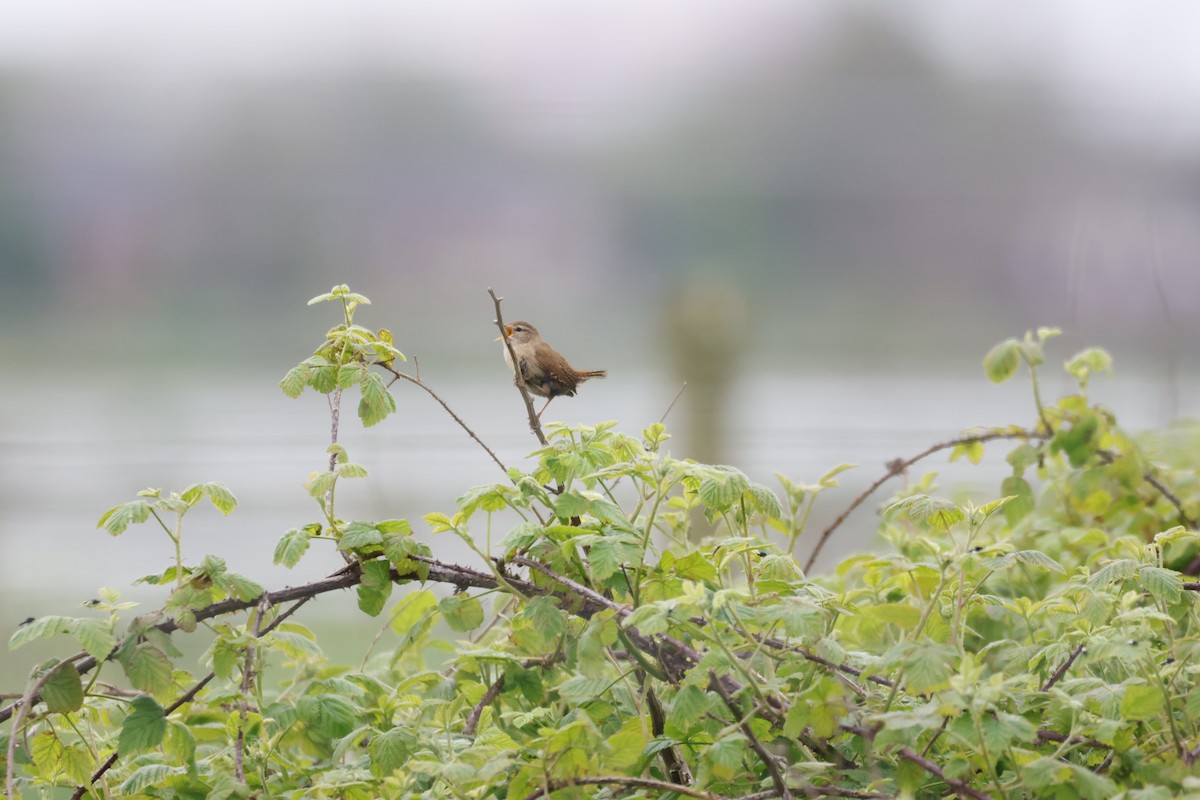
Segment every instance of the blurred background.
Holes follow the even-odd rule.
[[[0,626],[48,613],[71,614],[103,584],[119,588],[168,564],[172,548],[162,532],[139,525],[115,541],[94,527],[101,512],[145,487],[224,481],[242,502],[227,521],[210,509],[195,512],[184,535],[189,560],[212,551],[270,587],[321,576],[341,562],[333,553],[311,553],[292,574],[269,565],[278,535],[318,517],[302,483],[324,460],[329,414],[322,397],[285,398],[275,384],[339,319],[335,308],[304,303],[339,282],[373,298],[357,320],[390,330],[427,380],[510,465],[535,447],[497,346],[488,286],[503,296],[506,318],[532,320],[578,369],[608,368],[610,376],[553,405],[547,417],[573,423],[618,419],[631,434],[662,416],[685,380],[690,383],[668,418],[674,453],[737,466],[764,483],[777,471],[808,483],[843,461],[863,464],[819,502],[814,527],[833,516],[894,457],[911,455],[974,424],[1029,423],[1033,407],[1026,385],[990,386],[979,360],[996,341],[1040,325],[1061,325],[1047,373],[1084,345],[1104,346],[1116,355],[1116,376],[1095,389],[1136,430],[1196,415],[1200,288],[1200,5],[1153,0],[1135,5],[1048,0],[1033,9],[1002,2],[811,0],[553,2],[549,0],[313,3],[217,0],[187,7],[144,0],[43,0],[10,8],[0,29],[0,478]],[[339,509],[352,518],[392,518],[449,510],[464,487],[504,479],[491,461],[419,389],[396,386],[400,413],[370,431],[348,418],[340,438],[373,477],[347,485]],[[937,463],[949,488],[994,494],[1004,469],[1000,450],[980,469]],[[867,503],[819,564],[871,543],[876,503]],[[34,653],[0,653],[0,677],[22,676]],[[157,606],[163,592],[141,589],[131,595]],[[469,558],[440,538],[448,558]]]

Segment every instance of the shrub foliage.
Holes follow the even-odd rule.
[[[1088,401],[1088,381],[1111,367],[1103,350],[1087,350],[1065,362],[1078,390],[1048,403],[1037,385],[1049,329],[998,344],[983,361],[987,377],[999,383],[1025,371],[1033,386],[1032,424],[971,431],[889,464],[883,476],[847,505],[853,510],[889,481],[902,486],[879,515],[882,552],[852,555],[827,575],[809,572],[816,554],[847,518],[844,513],[823,531],[805,530],[815,500],[827,503],[842,466],[809,485],[782,476],[773,488],[735,469],[673,457],[662,423],[631,435],[611,423],[572,427],[529,420],[542,443],[523,468],[505,468],[501,481],[465,490],[455,506],[414,519],[352,520],[337,505],[338,483],[368,475],[335,440],[343,393],[358,387],[361,423],[373,426],[397,408],[392,388],[401,378],[440,399],[417,375],[403,372],[390,333],[353,322],[365,298],[341,286],[314,300],[341,304],[341,320],[318,350],[286,375],[280,386],[291,397],[310,389],[332,396],[334,438],[327,467],[306,483],[320,519],[284,532],[275,551],[276,564],[341,554],[337,572],[322,581],[272,592],[229,570],[218,556],[186,565],[179,554],[185,516],[204,501],[229,514],[237,501],[220,483],[199,483],[178,493],[150,489],[104,513],[99,526],[114,536],[139,523],[158,526],[175,546],[175,564],[144,581],[164,587],[162,609],[127,619],[131,605],[107,588],[82,618],[44,617],[20,626],[9,647],[60,634],[76,641],[79,652],[34,666],[28,686],[0,710],[7,790],[48,797],[59,786],[79,797],[565,798],[570,797],[1141,798],[1200,797],[1193,765],[1200,753],[1200,658],[1194,580],[1200,486],[1185,449],[1148,448],[1118,426],[1113,412]],[[367,644],[362,665],[331,663],[297,612],[311,597],[353,586],[362,613],[387,619],[386,636]],[[968,501],[938,497],[931,475],[904,481],[918,461],[936,454],[975,462],[996,446],[1006,448],[1011,472],[989,497]],[[208,637],[200,664],[184,664],[171,639],[174,631]],[[458,537],[478,558],[470,567],[437,558],[437,537]],[[808,564],[793,554],[804,543]]]

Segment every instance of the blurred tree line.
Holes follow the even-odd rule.
[[[0,326],[11,333],[38,307],[82,355],[113,347],[147,355],[223,356],[245,336],[263,331],[296,332],[289,311],[333,274],[412,315],[394,325],[399,334],[425,327],[487,335],[486,287],[493,284],[565,349],[603,329],[605,337],[637,364],[658,335],[684,282],[727,296],[748,341],[763,359],[856,357],[877,363],[937,349],[971,357],[1005,330],[1044,323],[1062,324],[1082,339],[1157,356],[1200,333],[1200,272],[1191,265],[1200,236],[1197,156],[1114,144],[1069,116],[1068,103],[1040,87],[1032,75],[986,80],[955,74],[890,25],[860,16],[815,49],[783,34],[753,65],[706,86],[685,109],[644,135],[597,144],[558,147],[514,132],[513,120],[538,110],[505,107],[433,76],[352,71],[316,78],[204,82],[105,72],[11,72],[0,77]],[[469,361],[496,355],[482,346],[465,356],[458,341],[439,335],[423,348],[450,351]],[[143,333],[170,329],[181,335],[166,343]],[[274,337],[258,335],[255,350],[270,354]],[[581,310],[603,322],[576,324]]]

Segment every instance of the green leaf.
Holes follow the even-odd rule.
[[[123,648],[118,660],[131,684],[134,688],[154,694],[164,691],[171,686],[172,665],[166,654],[161,650],[148,642],[143,642],[131,648]]]
[[[1007,557],[1014,561],[1022,564],[1052,571],[1060,574],[1067,575],[1066,571],[1060,563],[1049,556],[1037,550],[1023,550],[1012,553]]]
[[[233,493],[225,485],[215,482],[209,482],[193,486],[203,494],[208,496],[214,507],[226,515],[230,514],[236,507],[238,503]]]
[[[948,686],[953,664],[957,654],[952,646],[926,641],[920,641],[903,643],[893,648],[893,658],[898,657],[898,663],[902,666],[907,690],[914,693],[923,694],[942,689]]]
[[[359,608],[370,616],[377,616],[382,610],[392,591],[393,584],[390,578],[390,563],[379,559],[374,559],[361,563],[362,575],[357,590]]]
[[[783,515],[782,507],[778,498],[767,486],[757,483],[750,483],[746,493],[753,500],[753,504],[763,516],[772,519],[780,519]]]
[[[1017,476],[1008,476],[1001,482],[1001,492],[1013,498],[1003,506],[1002,510],[1004,514],[1006,522],[1011,526],[1015,525],[1022,519],[1034,510],[1035,501],[1032,489],[1027,481]]]
[[[298,365],[287,372],[279,384],[282,391],[289,397],[294,399],[299,397],[308,383],[308,379],[311,372],[311,368],[304,365]]]
[[[14,650],[36,640],[63,633],[69,633],[74,619],[61,616],[46,616],[21,624],[9,639],[9,649]]]
[[[398,601],[391,614],[389,625],[396,634],[403,636],[420,624],[427,618],[438,605],[437,597],[428,589],[421,589],[410,593]]]
[[[564,492],[555,500],[555,513],[558,518],[565,520],[582,516],[588,512],[589,506],[588,500],[575,492]]]
[[[394,397],[386,387],[380,375],[368,371],[364,376],[361,388],[362,397],[358,407],[358,413],[365,427],[373,426],[384,419],[397,409]]]
[[[356,720],[356,709],[350,702],[336,695],[325,694],[303,696],[296,702],[296,709],[298,718],[309,725],[313,732],[328,740],[342,737],[353,730]]]
[[[1139,570],[1139,578],[1142,585],[1156,600],[1168,604],[1176,603],[1181,597],[1183,590],[1183,582],[1179,573],[1171,570],[1149,565],[1142,565]]]
[[[121,796],[130,797],[145,794],[147,790],[162,783],[172,776],[185,774],[186,768],[182,766],[173,766],[166,764],[148,764],[137,769],[120,785],[119,792]]]
[[[962,508],[947,500],[922,494],[905,498],[889,506],[885,513],[889,513],[901,509],[906,510],[909,518],[917,522],[923,523],[938,531],[947,531],[965,518],[965,513]]]
[[[438,512],[433,512],[428,514],[424,515],[423,519],[429,524],[434,533],[439,533],[452,530],[455,528],[453,521],[445,514]]]
[[[339,478],[344,478],[351,479],[368,477],[368,472],[366,468],[359,464],[351,462],[344,462],[339,464],[335,468],[335,472]]]
[[[69,632],[78,639],[83,648],[98,661],[103,661],[112,651],[116,643],[116,638],[111,628],[109,620],[104,619],[83,618],[70,621]]]
[[[530,600],[518,616],[528,619],[547,641],[553,641],[562,635],[566,627],[563,617],[563,613],[552,598],[547,596],[540,596]]]
[[[412,534],[412,529],[407,520],[401,519],[391,519],[377,522],[375,526],[379,531],[386,535],[409,536]]]
[[[289,568],[295,567],[309,547],[311,542],[308,533],[304,530],[297,528],[292,528],[283,535],[277,544],[274,553],[273,563],[283,565]]]
[[[452,630],[461,632],[475,629],[483,622],[484,614],[482,606],[477,598],[464,592],[455,594],[442,599],[438,605],[440,612]]]
[[[99,520],[97,527],[103,527],[111,534],[115,536],[119,535],[126,530],[129,525],[145,522],[149,517],[151,508],[149,503],[145,500],[136,500],[110,508]]]
[[[510,555],[525,551],[541,537],[544,529],[538,522],[524,521],[515,526],[502,540],[501,545],[506,555]]]
[[[249,578],[236,573],[229,572],[216,578],[214,582],[225,594],[246,602],[252,601],[262,596],[265,590],[260,584]]]
[[[1121,701],[1120,708],[1122,718],[1130,720],[1148,720],[1158,716],[1164,711],[1165,703],[1162,691],[1156,686],[1136,684],[1126,687],[1124,695]]]
[[[84,696],[83,688],[79,673],[72,663],[65,662],[57,665],[42,687],[42,698],[50,712],[57,713],[67,713],[79,710],[83,706]]]
[[[679,725],[681,730],[686,730],[701,719],[706,713],[716,705],[714,696],[697,686],[693,685],[688,685],[679,690],[672,703],[670,717],[673,723]]]
[[[373,523],[368,522],[354,521],[345,526],[338,542],[338,549],[344,552],[361,548],[366,548],[383,544],[383,535]]]
[[[1112,560],[1091,576],[1087,583],[1088,587],[1095,590],[1102,590],[1112,583],[1125,580],[1133,577],[1139,566],[1137,562],[1127,559]]]
[[[997,384],[1005,382],[1015,374],[1020,364],[1020,343],[1015,339],[1008,339],[994,346],[983,359],[983,365],[988,379]]]
[[[163,708],[153,699],[144,695],[133,698],[132,705],[133,710],[123,721],[118,742],[118,752],[122,757],[157,746],[162,742],[166,729],[166,721]]]
[[[412,733],[404,728],[395,728],[372,738],[369,748],[372,774],[378,777],[385,777],[406,765],[410,757],[412,747],[417,744]]]

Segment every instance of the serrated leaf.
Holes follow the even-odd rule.
[[[150,764],[138,768],[119,786],[120,795],[130,797],[137,795],[144,794],[147,789],[158,785],[171,776],[185,774],[186,767],[164,764]]]
[[[362,395],[358,408],[358,413],[365,427],[369,427],[378,423],[397,409],[394,397],[386,387],[381,377],[377,373],[369,372],[364,375],[360,389]]]
[[[245,602],[252,601],[263,595],[264,591],[262,585],[249,578],[236,573],[226,573],[218,578],[215,582],[224,593]]]
[[[346,700],[336,695],[325,694],[300,697],[296,704],[297,717],[309,725],[312,731],[329,740],[344,736],[354,728],[356,717],[355,707]]]
[[[438,604],[439,610],[451,629],[460,632],[472,630],[482,624],[484,616],[482,605],[477,598],[466,593],[458,593],[442,599]]]
[[[171,684],[172,665],[166,654],[155,646],[146,641],[131,648],[123,648],[118,660],[131,684],[134,688],[154,694],[169,688]]]
[[[289,397],[294,399],[299,397],[307,385],[311,368],[303,365],[298,365],[287,372],[279,384],[282,391]]]
[[[215,482],[208,482],[197,486],[202,493],[208,496],[214,507],[226,515],[230,514],[237,506],[238,502],[233,493],[225,485]]]
[[[671,709],[671,717],[672,722],[679,725],[681,730],[685,731],[698,721],[711,709],[716,705],[715,696],[710,694],[700,687],[695,685],[687,685],[679,690],[672,702]]]
[[[84,694],[82,683],[78,672],[72,663],[66,662],[57,665],[43,686],[41,691],[42,699],[46,704],[48,711],[55,713],[68,713],[78,710],[83,706]]]
[[[1012,553],[1007,557],[1016,562],[1065,575],[1066,571],[1059,562],[1047,555],[1037,550],[1023,550]]]
[[[163,709],[153,698],[143,695],[133,699],[131,703],[133,710],[123,721],[118,742],[118,752],[122,757],[157,746],[163,739],[166,729],[166,721]]]
[[[410,536],[412,532],[411,526],[407,520],[401,519],[391,519],[377,522],[375,526],[380,532],[386,535]]]
[[[311,541],[306,531],[298,528],[294,528],[287,531],[280,539],[274,551],[273,563],[283,565],[289,568],[295,567],[309,548]]]
[[[1091,576],[1087,583],[1088,587],[1095,590],[1103,589],[1112,583],[1133,577],[1139,566],[1137,562],[1127,559],[1112,560]]]
[[[993,347],[983,359],[983,365],[988,379],[997,384],[1005,382],[1015,374],[1019,366],[1021,356],[1020,343],[1015,339],[1008,339]]]
[[[506,554],[510,554],[526,550],[540,538],[543,532],[543,526],[538,523],[530,521],[526,521],[518,524],[502,539],[501,546]]]
[[[1172,570],[1144,564],[1139,571],[1139,577],[1142,585],[1156,600],[1168,604],[1176,603],[1183,593],[1183,582],[1180,574]]]
[[[402,728],[395,728],[372,738],[369,748],[372,774],[378,777],[384,777],[405,766],[410,756],[412,747],[416,743],[411,732]]]
[[[353,549],[369,547],[382,544],[383,536],[373,523],[356,521],[346,525],[338,542],[338,549],[345,552]]]
[[[149,517],[151,508],[149,503],[145,500],[136,500],[110,508],[99,520],[97,527],[103,527],[114,536],[119,535],[126,530],[129,525],[145,522]]]
[[[334,469],[338,477],[352,479],[368,477],[368,472],[366,468],[360,464],[348,462],[338,464]]]
[[[433,512],[423,516],[423,518],[432,529],[434,533],[439,533],[451,530],[455,527],[451,519],[443,513],[437,512]]]
[[[377,616],[382,610],[392,591],[393,584],[390,578],[390,563],[379,559],[372,559],[361,564],[362,573],[360,582],[357,588],[358,603],[360,610],[372,617]]]
[[[746,493],[753,501],[754,505],[763,516],[773,519],[780,519],[783,515],[783,510],[778,498],[768,487],[757,483],[750,483]]]
[[[116,637],[110,626],[110,622],[104,619],[83,618],[70,621],[69,632],[78,639],[83,648],[98,661],[102,662],[112,651],[116,643]]]
[[[9,649],[14,650],[32,641],[70,631],[70,626],[74,619],[60,616],[46,616],[21,624],[9,639]]]

